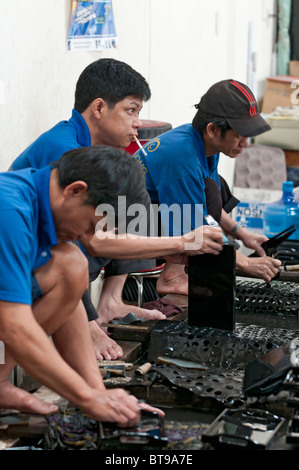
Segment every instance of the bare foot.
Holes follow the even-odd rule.
[[[103,302],[100,297],[97,312],[98,310],[99,319],[100,323],[107,323],[111,321],[116,318],[121,318],[125,317],[128,313],[133,312],[138,318],[152,320],[161,320],[167,317],[161,312],[157,310],[152,310],[141,308],[137,306],[133,305],[128,305],[114,299],[113,298],[107,299],[108,301]]]
[[[184,270],[184,266],[166,263],[164,268],[157,281],[156,288],[157,292],[161,295],[174,294],[188,295],[188,277]]]
[[[162,296],[169,294],[175,294],[188,295],[188,281],[183,279],[182,279],[177,278],[170,281],[167,281],[163,282],[158,280],[157,282],[156,289],[158,293]]]
[[[99,316],[98,323],[108,323],[116,318],[124,318],[128,313],[133,312],[138,318],[152,320],[161,320],[167,318],[164,314],[157,310],[144,309],[137,306],[124,304],[122,297],[123,288],[128,275],[112,276],[105,278],[98,304],[97,311]]]
[[[16,387],[9,382],[6,381],[0,384],[0,408],[17,410],[23,412],[29,413],[40,414],[45,415],[50,413],[55,412],[59,409],[56,405],[49,403],[43,401],[31,394],[21,389]]]
[[[96,321],[90,321],[89,323],[90,331],[95,351],[97,360],[114,360],[119,359],[123,357],[123,352],[121,347],[113,340],[112,340]]]
[[[124,304],[120,307],[123,313],[120,317],[126,316],[129,312],[133,312],[137,317],[141,319],[156,320],[161,320],[166,318],[166,316],[161,312],[157,310],[153,310],[137,307],[139,306],[132,305],[128,305]]]

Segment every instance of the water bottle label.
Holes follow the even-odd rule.
[[[235,219],[237,223],[239,223],[248,230],[262,232],[263,230],[263,208],[266,204],[255,202],[240,202],[235,210]]]

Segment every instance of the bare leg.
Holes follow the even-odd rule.
[[[82,297],[80,294],[82,286],[86,288],[89,282],[88,275],[88,269],[86,273],[87,261],[78,247],[71,243],[56,245],[52,250],[52,259],[44,266],[36,270],[35,273],[36,278],[43,292],[43,296],[37,299],[33,305],[33,312],[42,328],[50,335],[58,329],[77,307]]]
[[[86,268],[86,275],[82,276],[83,272],[79,260],[75,255],[80,253],[76,246],[60,245],[52,249],[53,257],[46,266],[41,268],[36,271],[36,277],[44,293],[44,295],[35,302],[32,309],[38,321],[47,331],[49,335],[58,328],[72,312],[80,298],[80,286],[85,287],[88,281],[88,274]],[[13,408],[25,412],[31,412],[41,414],[46,414],[57,410],[57,406],[46,403],[27,392],[16,387],[9,382],[8,378],[16,362],[6,346],[5,348],[5,364],[0,366],[0,408]],[[72,282],[77,279],[76,290],[70,287],[69,278],[64,275],[66,266],[71,266],[73,275]],[[10,304],[13,315],[14,305]]]
[[[93,388],[100,390],[104,390],[105,389],[99,370],[93,346],[85,310],[81,301],[73,313],[56,332],[52,335],[53,341],[57,349],[66,362],[83,377],[88,384]]]
[[[51,327],[44,324],[47,330],[52,336],[55,346],[67,363],[83,377],[89,385],[95,388],[99,387],[104,389],[97,364],[95,352],[92,343],[87,317],[81,298],[78,303],[78,296],[74,295],[74,287],[66,289],[65,282],[67,282],[62,267],[61,268],[62,279],[56,274],[55,294],[53,288],[48,291],[47,295],[42,297],[43,301],[42,300],[35,302],[33,309],[35,315],[43,324],[47,310],[44,304],[46,296],[47,303],[51,302],[51,308],[55,311],[61,310],[61,305],[65,306],[71,314],[67,315],[65,320],[59,328],[53,326],[53,320],[51,320]],[[71,281],[72,286],[79,284],[79,294],[82,274],[80,266],[78,274],[71,268]],[[43,271],[35,273],[39,283],[43,290],[48,288],[48,282],[49,274],[46,279]],[[76,266],[81,265],[72,260]],[[86,276],[85,282],[87,286],[88,279]],[[68,300],[67,291],[71,297]],[[76,283],[76,274],[79,280]],[[103,331],[101,336],[106,336]],[[79,338],[85,338],[81,341]],[[78,354],[78,346],[80,349]]]
[[[95,321],[89,322],[90,331],[94,344],[97,359],[101,360],[104,359],[110,360],[120,358],[123,354],[122,349],[118,346],[116,342],[111,339],[107,335],[99,326]],[[48,292],[47,297],[49,300],[48,304],[57,309],[63,304],[65,296],[65,291],[64,284],[57,274],[55,278],[55,291],[53,290],[54,286],[49,286],[49,276],[44,274],[43,270],[37,270],[36,275],[40,284],[43,285],[44,292]],[[39,304],[41,300],[37,300],[35,304],[34,310],[39,312]],[[85,310],[82,303],[80,302],[80,307],[86,316]],[[45,315],[45,308],[43,305],[42,310],[43,318]],[[58,289],[61,285],[61,290]]]
[[[157,292],[161,295],[173,294],[177,294],[188,295],[188,277],[185,272],[183,265],[168,263],[168,261],[165,265],[163,270],[158,279],[156,289],[157,287]]]
[[[122,293],[125,282],[127,278],[127,274],[122,275],[107,277],[104,281],[97,309],[100,323],[105,323],[110,321],[115,318],[121,318],[125,316],[130,312],[133,312],[139,318],[155,320],[165,319],[165,315],[157,310],[150,310],[141,308],[137,306],[124,304],[122,300]]]

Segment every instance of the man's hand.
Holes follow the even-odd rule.
[[[279,266],[281,265],[281,261],[267,256],[250,258],[237,252],[236,261],[237,274],[245,275],[251,277],[261,278],[268,282],[269,282],[277,275]]]
[[[158,413],[163,417],[165,413],[161,410],[144,403],[139,403],[136,397],[127,393],[125,390],[118,388],[114,389],[109,389],[96,394],[88,404],[82,407],[86,414],[97,420],[106,422],[114,422],[121,426],[134,426],[141,420],[141,408],[148,411]]]
[[[242,241],[244,245],[248,248],[252,249],[260,256],[266,256],[266,254],[264,250],[261,245],[266,241],[269,239],[264,235],[251,232],[242,227],[238,230],[237,234],[237,238]]]
[[[217,255],[222,251],[223,247],[223,233],[221,228],[204,225],[185,235],[183,238],[185,238],[185,242],[184,247],[185,255],[191,256],[198,255],[206,253]]]

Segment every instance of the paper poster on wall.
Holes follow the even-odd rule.
[[[117,39],[114,21],[112,2],[112,0],[96,0],[94,1],[73,1],[71,19],[67,44],[68,51],[94,51],[115,48],[117,44]]]

